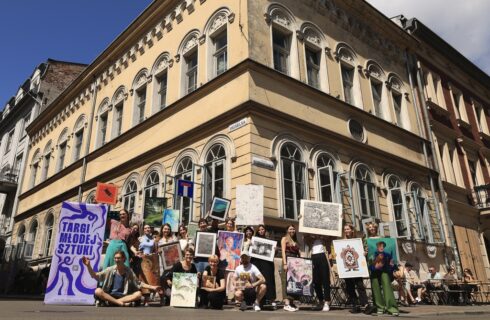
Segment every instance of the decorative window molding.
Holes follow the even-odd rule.
[[[185,96],[198,88],[199,84],[199,53],[198,55],[201,33],[196,29],[189,32],[184,38],[179,46],[178,53],[176,57],[176,61],[179,62],[182,56],[181,71],[181,96]]]
[[[359,221],[370,218],[379,218],[379,210],[377,189],[376,182],[376,175],[374,171],[365,164],[361,162],[356,162],[351,165],[351,176],[354,181],[354,199],[356,199],[354,205],[357,205],[357,218]]]
[[[358,59],[353,49],[345,43],[338,43],[334,55],[339,64],[340,73],[343,87],[342,93],[342,97],[345,102],[353,105],[363,110],[362,101],[362,97],[358,72]]]
[[[329,92],[329,88],[326,57],[324,52],[326,48],[329,48],[326,38],[318,26],[306,21],[301,27],[299,34],[297,33],[298,38],[303,41],[305,56],[305,63],[307,74],[306,80],[308,84],[325,92]]]

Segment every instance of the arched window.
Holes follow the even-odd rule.
[[[25,246],[25,235],[26,229],[24,225],[22,225],[19,229],[17,236],[16,253],[16,258],[19,259],[23,257]]]
[[[133,118],[132,122],[133,126],[137,125],[145,120],[145,114],[147,95],[147,84],[148,78],[146,69],[143,69],[137,74],[134,80],[132,88],[132,92],[134,96]]]
[[[43,244],[44,242],[43,252],[43,256],[45,257],[50,256],[51,252],[51,247],[53,232],[54,219],[54,215],[52,213],[48,213],[48,217],[46,219],[45,226],[44,239]]]
[[[49,173],[49,168],[51,160],[52,150],[52,145],[51,141],[49,141],[44,150],[43,155],[43,165],[42,170],[41,181],[45,181]]]
[[[350,47],[345,44],[340,43],[337,47],[336,53],[336,57],[339,62],[343,89],[343,98],[346,103],[353,105],[357,107],[362,108],[362,100],[360,90],[360,86],[359,79],[358,75],[356,71],[357,63],[357,57],[354,52]]]
[[[199,31],[193,30],[185,37],[179,49],[179,54],[181,55],[182,63],[182,77],[183,81],[182,86],[182,96],[190,93],[197,89],[198,83],[198,59],[199,35],[200,37]]]
[[[227,26],[230,14],[228,9],[222,8],[212,16],[208,22],[204,30],[208,39],[208,52],[209,54],[208,65],[210,65],[208,78],[211,79],[225,72],[228,68],[228,33]]]
[[[56,172],[58,172],[64,169],[65,165],[66,152],[67,148],[68,134],[68,128],[64,128],[58,139],[57,147],[58,151],[58,158],[56,166]]]
[[[364,165],[358,165],[355,170],[355,179],[357,195],[359,207],[360,219],[374,218],[378,216],[377,210],[376,187],[374,181],[375,181],[372,173],[368,167]]]
[[[124,190],[123,201],[123,205],[126,210],[131,214],[133,214],[135,209],[137,192],[137,184],[135,180],[130,180],[132,181],[129,181]]]
[[[379,65],[373,61],[369,61],[365,71],[370,81],[371,93],[373,105],[373,113],[378,117],[386,120],[390,119],[388,110],[386,108],[386,101],[387,103],[386,95],[386,91],[384,85],[386,78],[385,73]]]
[[[317,168],[317,176],[319,191],[319,201],[328,202],[338,202],[339,198],[337,182],[338,173],[335,169],[335,161],[331,156],[326,153],[321,153],[317,158],[316,164]]]
[[[305,62],[307,74],[307,83],[311,86],[324,91],[327,91],[328,87],[328,81],[324,51],[324,48],[327,46],[325,38],[319,28],[311,23],[304,23],[301,28],[301,32],[304,45]]]
[[[432,243],[433,239],[431,224],[429,217],[429,208],[427,199],[420,185],[413,183],[410,189],[411,207],[413,207],[415,212],[415,216],[413,217],[415,220],[412,228],[414,232],[415,231],[413,235],[415,239],[424,239]]]
[[[402,238],[406,238],[410,237],[409,222],[407,218],[406,211],[406,206],[401,186],[401,182],[399,178],[393,175],[389,175],[387,183],[389,196],[390,206],[392,217],[396,225],[397,233],[398,237]]]
[[[99,107],[96,120],[98,123],[97,127],[97,131],[96,148],[98,148],[104,145],[107,141],[107,137],[108,115],[110,110],[109,101],[109,99],[107,98],[103,100],[103,101]]]
[[[87,197],[85,202],[88,204],[94,204],[96,203],[95,198],[95,191],[93,191],[89,193]]]
[[[305,171],[306,166],[303,159],[300,149],[294,143],[285,143],[280,150],[282,184],[284,217],[288,219],[297,219],[299,214],[300,202],[301,199],[305,199],[306,195],[306,185],[305,180],[306,176]]]
[[[187,225],[192,220],[193,214],[193,199],[188,197],[178,197],[175,191],[174,205],[177,210],[180,210],[182,219],[182,223]],[[194,165],[190,157],[186,156],[181,159],[178,164],[175,177],[175,181],[180,180],[194,181]]]
[[[31,188],[35,186],[38,172],[41,155],[40,149],[37,149],[36,152],[35,152],[31,162],[31,175],[30,186]]]
[[[122,131],[123,119],[124,104],[124,100],[125,100],[127,95],[124,86],[120,86],[116,91],[114,95],[112,100],[112,104],[114,107],[112,127],[112,139],[120,135]]]
[[[152,113],[155,113],[163,109],[167,106],[167,98],[168,76],[168,70],[172,63],[169,53],[165,52],[158,57],[153,67],[152,72],[154,79],[153,100],[152,109]]]
[[[31,225],[28,235],[26,245],[24,256],[24,257],[29,259],[32,258],[34,246],[37,234],[38,228],[38,224],[37,220],[34,220]]]
[[[81,157],[82,151],[82,147],[84,136],[84,131],[86,120],[85,115],[81,115],[77,121],[74,129],[73,132],[74,139],[73,144],[73,162],[77,161]]]
[[[214,197],[224,197],[225,185],[225,176],[226,156],[225,147],[221,144],[216,144],[210,148],[206,155],[204,167],[205,208],[205,212],[209,211],[213,198]]]
[[[397,126],[408,129],[410,128],[406,107],[404,103],[403,94],[403,84],[401,80],[395,75],[391,74],[388,79],[389,87],[391,94],[393,109],[394,117]]]
[[[160,177],[157,171],[152,171],[147,177],[145,183],[144,191],[145,199],[153,197],[157,197],[159,192]]]

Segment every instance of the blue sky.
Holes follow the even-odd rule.
[[[84,63],[89,63],[97,56],[150,4],[153,0],[2,0],[0,6],[0,41],[1,45],[0,56],[0,110],[4,107],[9,98],[16,94],[18,88],[31,74],[36,66],[48,58]],[[402,13],[409,18],[417,17],[477,65],[485,72],[490,73],[490,20],[486,16],[490,11],[490,0],[474,0],[468,1],[448,0],[367,0],[389,17]]]

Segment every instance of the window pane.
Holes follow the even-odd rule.
[[[295,204],[293,200],[291,199],[285,199],[285,217],[289,219],[294,219],[295,217],[294,213],[295,211]]]

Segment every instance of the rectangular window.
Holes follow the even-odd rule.
[[[12,174],[16,175],[18,177],[20,172],[20,168],[22,161],[23,155],[21,154],[16,157],[13,167]]]
[[[30,123],[31,113],[28,113],[24,118],[22,122],[22,130],[20,131],[23,137],[27,135],[26,128]]]
[[[120,135],[122,130],[123,110],[123,104],[121,103],[115,107],[115,112],[114,131],[114,136],[116,137]]]
[[[349,104],[354,105],[354,98],[353,87],[354,73],[354,69],[346,66],[342,64],[341,69],[342,80],[343,86],[344,96],[345,102]]]
[[[46,179],[48,175],[49,167],[50,163],[51,153],[49,153],[45,155],[44,160],[44,164],[42,172],[42,181],[46,180]]]
[[[167,91],[167,72],[164,72],[158,79],[158,83],[159,91],[158,89],[159,102],[160,110],[164,109],[166,107]]]
[[[456,116],[460,119],[462,119],[461,115],[460,104],[460,100],[461,96],[453,91],[452,94],[455,108]]]
[[[289,40],[290,36],[284,34],[274,29],[272,30],[273,46],[273,55],[274,69],[281,72],[285,74],[289,74],[289,64],[290,44]]]
[[[82,145],[83,137],[83,129],[75,133],[74,146],[74,161],[76,161],[80,158]]]
[[[320,200],[324,202],[336,202],[336,189],[335,185],[337,180],[337,172],[333,171],[331,166],[326,166],[328,167],[323,167],[318,169],[318,174],[320,186]]]
[[[36,182],[38,169],[38,162],[32,164],[31,175],[31,180],[30,184],[31,188],[34,187]]]
[[[144,87],[144,88],[137,91],[137,104],[136,108],[137,114],[136,113],[137,120],[136,124],[140,123],[144,121],[145,114],[146,94],[146,87]]]
[[[67,143],[65,142],[64,142],[60,144],[58,148],[59,150],[59,155],[57,167],[57,172],[61,171],[64,167],[64,162],[65,160]]]
[[[5,153],[9,152],[11,150],[15,129],[12,129],[8,134],[7,136],[6,147]]]
[[[186,69],[186,80],[187,78],[186,87],[186,93],[190,93],[197,89],[197,74],[198,60],[197,49],[196,51],[189,55],[190,56],[185,57]]]
[[[108,117],[107,113],[103,113],[105,114],[100,115],[99,122],[100,120],[100,144],[98,145],[102,146],[106,143],[107,125],[107,117]]]
[[[382,102],[382,91],[383,87],[381,82],[379,82],[371,80],[371,87],[373,100],[375,115],[381,118],[383,118]]]
[[[301,162],[292,161],[288,159],[282,159],[283,186],[284,206],[284,217],[288,219],[296,219],[299,214],[300,204],[301,199],[305,199],[305,182],[304,175],[305,165]]]
[[[227,31],[226,29],[213,39],[214,49],[214,58],[215,72],[216,76],[221,74],[227,70]]]
[[[392,213],[395,221],[397,232],[398,237],[408,237],[409,233],[407,221],[406,222],[405,209],[402,193],[400,189],[389,189],[391,201]]]
[[[396,124],[401,127],[403,126],[402,115],[402,95],[395,92],[392,92],[393,101],[393,105],[396,119]]]
[[[306,47],[305,50],[307,69],[308,84],[318,89],[320,88],[320,81],[319,77],[320,69],[320,56],[319,52],[311,50],[310,48]]]
[[[478,183],[477,170],[476,165],[474,161],[468,160],[468,164],[471,178],[473,183],[473,186],[477,186],[480,184]]]

